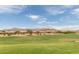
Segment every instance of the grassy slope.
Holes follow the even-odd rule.
[[[64,42],[64,39],[79,39],[79,35],[72,34],[69,34],[65,35],[60,35],[46,36],[34,36],[20,37],[0,37],[0,53],[2,53],[11,54],[9,53],[13,54],[17,53],[18,54],[25,53],[23,54],[27,53],[31,54],[30,53],[36,54],[37,52],[37,54],[44,53],[42,54],[47,53],[51,54],[54,53],[79,53],[79,43],[73,42]]]

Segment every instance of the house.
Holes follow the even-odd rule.
[[[11,28],[13,29],[8,29],[0,30],[0,36],[28,36],[30,33],[29,34],[28,29],[24,29],[16,28]],[[36,36],[39,35],[51,35],[56,34],[57,30],[55,29],[41,28],[43,29],[31,29],[32,33],[32,35]]]
[[[43,29],[33,29],[32,32],[33,35],[51,35],[56,34],[57,30],[55,29],[42,28]]]

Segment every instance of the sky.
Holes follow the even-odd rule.
[[[75,29],[79,28],[79,5],[0,5],[0,29],[13,28],[59,28],[57,29],[62,28],[75,28]]]

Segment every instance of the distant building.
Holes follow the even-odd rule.
[[[21,29],[17,28],[14,28],[10,29],[0,30],[0,36],[25,36],[29,35],[28,31],[27,30],[29,29]],[[57,30],[55,29],[41,28],[43,29],[31,29],[32,31],[32,35],[36,36],[39,35],[51,35],[56,34]]]

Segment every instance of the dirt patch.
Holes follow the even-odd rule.
[[[79,42],[79,39],[70,39],[66,38],[68,39],[64,39],[64,42]]]

